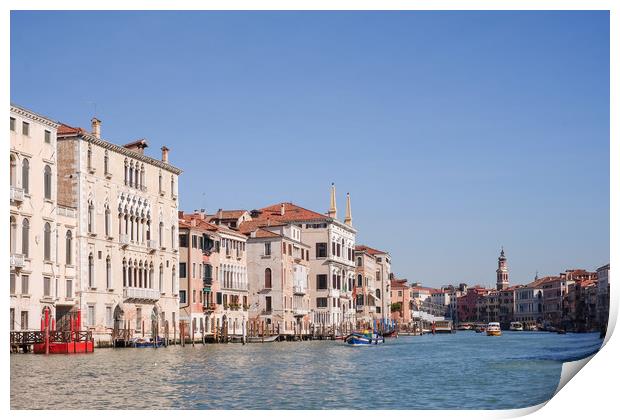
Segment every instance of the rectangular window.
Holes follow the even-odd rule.
[[[68,298],[71,298],[72,296],[72,280],[68,279],[66,281],[66,292],[65,296]]]
[[[316,243],[316,258],[326,258],[327,256],[327,243]]]
[[[136,332],[141,332],[142,330],[142,308],[136,308],[136,329],[135,327]]]
[[[187,277],[186,268],[186,264],[185,262],[181,262],[180,264],[179,262],[179,277],[181,278],[185,278]]]
[[[15,329],[15,310],[14,308],[10,308],[10,331],[16,330]]]
[[[317,290],[323,290],[327,289],[327,275],[323,274],[321,274],[316,276],[317,282]]]
[[[181,304],[186,304],[186,291],[184,290],[180,290],[179,293],[179,300]]]
[[[29,136],[29,123],[27,122],[23,122],[22,125],[22,134],[28,136]]]
[[[16,282],[16,275],[13,273],[11,273],[10,276],[10,293],[11,295],[15,294]]]
[[[180,234],[179,237],[179,246],[182,247],[186,248],[188,245],[188,235],[186,234]]]
[[[192,277],[196,277],[196,264],[194,263],[192,263]]]
[[[43,277],[44,289],[44,296],[48,297],[51,296],[51,281],[50,277]]]
[[[44,139],[45,143],[50,144],[51,142],[51,132],[49,130],[45,130],[44,133]]]
[[[28,311],[21,311],[21,330],[28,330]]]
[[[268,242],[264,244],[264,255],[266,256],[270,256],[271,254],[271,244],[272,243]]]
[[[15,118],[11,117],[10,118],[10,129],[11,131],[15,131],[15,122],[16,122]]]
[[[106,323],[108,328],[113,328],[113,316],[112,307],[110,306],[106,306]]]
[[[29,294],[29,276],[27,275],[22,275],[21,278],[21,293],[22,295],[26,295]]]
[[[94,326],[95,324],[95,306],[93,305],[88,305],[88,325],[90,326]]]
[[[270,296],[266,296],[265,299],[266,310],[267,312],[271,312],[272,310],[272,299]]]
[[[217,292],[216,297],[216,303],[221,305],[223,301],[222,297],[222,293],[221,292]]]
[[[192,248],[197,248],[197,237],[196,235],[192,235]]]
[[[196,291],[195,288],[192,292],[192,303],[196,303]]]
[[[327,298],[323,297],[321,298],[317,298],[316,300],[316,304],[317,308],[326,308],[327,306]]]

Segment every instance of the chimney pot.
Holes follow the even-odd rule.
[[[281,205],[280,211],[280,215],[283,216],[285,215],[285,205],[283,202]]]
[[[91,129],[92,127],[91,134],[99,139],[101,135],[101,122],[98,118],[94,117],[91,120]]]
[[[162,152],[162,162],[167,163],[168,163],[168,157],[169,151],[170,149],[165,146],[162,146],[161,150]]]

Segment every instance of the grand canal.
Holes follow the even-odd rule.
[[[342,342],[322,341],[240,345],[236,344],[202,345],[156,349],[98,349],[92,354],[67,356],[59,355],[50,356],[15,354],[10,355],[11,375],[11,408],[16,409],[492,409],[519,408],[538,404],[550,398],[558,385],[562,362],[580,359],[597,351],[601,344],[597,334],[557,334],[538,332],[506,332],[499,338],[471,332],[459,332],[452,335],[405,337],[389,340],[385,345],[368,348],[348,348]]]

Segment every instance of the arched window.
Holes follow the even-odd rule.
[[[265,271],[265,288],[267,289],[271,289],[272,287],[272,272],[270,268],[266,268]]]
[[[159,289],[160,293],[163,292],[163,277],[164,273],[163,264],[160,264],[159,269]]]
[[[44,226],[44,260],[46,261],[50,261],[51,259],[51,229],[50,224],[46,222]]]
[[[26,257],[28,257],[29,253],[29,221],[28,219],[24,219],[22,223],[22,254]]]
[[[128,172],[129,168],[128,167],[128,162],[126,158],[124,161],[124,182],[126,186],[128,183]]]
[[[159,175],[158,182],[159,188],[159,192],[162,193],[163,189],[162,178],[162,174],[160,170]]]
[[[28,194],[29,192],[29,163],[28,159],[23,159],[22,164],[22,187],[25,193]]]
[[[106,237],[110,237],[111,233],[111,222],[109,205],[105,204],[105,216],[104,220],[105,228],[105,233]]]
[[[17,225],[16,220],[14,216],[10,216],[10,250],[11,254],[16,253],[16,243],[17,229]]]
[[[376,289],[376,295],[377,299],[381,299],[381,291],[380,289]]]
[[[171,276],[172,284],[172,291],[173,295],[175,295],[177,294],[176,289],[176,266],[173,266],[172,269],[172,278]]]
[[[127,263],[126,259],[123,259],[122,263],[123,275],[123,287],[127,287]]]
[[[49,200],[53,199],[52,198],[52,168],[49,167],[49,165],[45,165],[45,169],[43,169],[43,189],[44,197]]]
[[[153,289],[153,288],[154,268],[152,263],[150,263],[149,268],[149,273],[148,282],[149,280],[148,287],[149,289]]]
[[[94,287],[94,258],[92,253],[90,253],[88,259],[88,284],[90,288]]]
[[[171,175],[171,196],[174,197],[175,193],[175,186],[174,175]]]
[[[87,166],[90,171],[93,167],[92,162],[92,144],[90,143],[88,144],[87,155]]]
[[[88,221],[87,219],[88,225],[88,232],[90,233],[94,233],[94,205],[92,199],[88,204]]]
[[[164,247],[163,237],[164,225],[163,221],[162,220],[159,224],[159,238],[160,247]]]
[[[357,266],[360,267],[362,266],[362,259],[363,258],[359,257],[357,259]]]
[[[108,255],[106,259],[106,286],[107,290],[112,288],[112,276],[111,263],[111,259],[109,255]]]
[[[357,279],[357,285],[358,287],[362,287],[363,283],[362,285],[363,279],[361,274],[358,274]]]
[[[10,186],[15,187],[16,187],[17,183],[16,164],[16,159],[14,155],[10,155]]]
[[[133,177],[134,169],[133,162],[130,162],[129,167],[129,185],[133,187]]]
[[[71,265],[72,257],[72,255],[71,255],[73,247],[71,243],[73,242],[73,233],[69,230],[67,230],[67,234],[65,236],[65,261],[67,265]]]
[[[104,174],[109,174],[109,157],[108,150],[105,150],[104,157]]]
[[[172,249],[176,249],[175,244],[176,246],[175,241],[176,229],[174,225],[171,228],[171,247]]]

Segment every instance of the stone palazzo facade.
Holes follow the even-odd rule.
[[[58,128],[57,158],[58,162],[58,205],[75,209],[77,225],[74,236],[76,281],[75,288],[76,304],[82,311],[82,328],[92,330],[96,340],[109,340],[113,334],[123,333],[130,336],[150,336],[156,332],[162,336],[167,330],[171,339],[178,329],[179,296],[178,273],[178,176],[182,171],[168,163],[168,148],[162,147],[161,161],[145,155],[144,150],[149,144],[143,139],[120,146],[103,139],[101,135],[101,122],[93,117],[91,131],[62,124]]]

